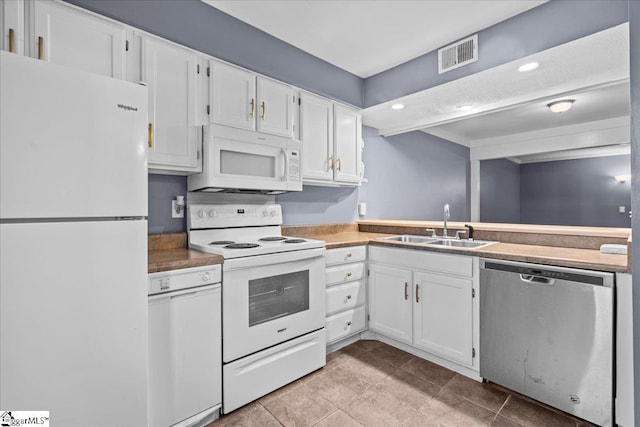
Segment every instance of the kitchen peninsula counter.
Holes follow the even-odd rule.
[[[283,234],[302,238],[306,237],[325,241],[328,249],[369,244],[417,250],[423,250],[539,264],[612,272],[630,272],[629,255],[604,254],[599,251],[600,245],[605,243],[628,244],[630,229],[598,227],[579,227],[506,224],[468,223],[474,227],[474,239],[479,240],[486,240],[499,242],[476,249],[430,246],[412,243],[375,240],[379,238],[401,234],[412,234],[427,235],[425,229],[434,227],[441,236],[442,222],[429,221],[367,220],[352,224],[335,224],[311,226],[297,226],[283,227]],[[449,222],[449,230],[463,230],[465,223]]]

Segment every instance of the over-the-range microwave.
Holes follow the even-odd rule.
[[[302,190],[301,167],[301,142],[297,140],[219,125],[205,125],[203,129],[203,172],[188,177],[188,191],[253,193],[274,194]]]

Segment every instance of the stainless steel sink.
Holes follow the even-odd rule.
[[[477,248],[489,245],[496,242],[484,241],[455,240],[445,239],[427,243],[430,245],[447,246],[451,247],[472,248]]]
[[[434,237],[415,235],[398,235],[396,236],[386,237],[378,239],[379,240],[394,241],[404,243],[413,243],[425,245],[430,245],[446,247],[455,247],[473,249],[486,246],[497,242],[451,239],[445,239]]]
[[[420,243],[427,244],[438,241],[438,239],[430,237],[425,236],[413,235],[399,235],[395,236],[380,238],[380,240],[387,240],[400,242],[407,243]]]

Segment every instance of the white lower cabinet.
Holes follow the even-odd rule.
[[[333,343],[365,330],[366,326],[366,282],[365,278],[366,246],[327,249],[325,261],[326,265],[326,291],[325,296],[326,320],[326,336],[327,344]]]
[[[369,250],[369,329],[399,342],[405,343],[445,360],[467,367],[474,366],[474,344],[477,340],[474,336],[474,308],[473,299],[478,278],[474,273],[473,263],[477,264],[477,258],[420,251],[386,248],[371,246]]]

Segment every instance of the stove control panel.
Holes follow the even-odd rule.
[[[238,227],[277,225],[281,225],[283,220],[281,206],[276,204],[252,205],[240,205],[238,204],[230,205],[193,204],[188,206],[189,220],[189,229]]]

